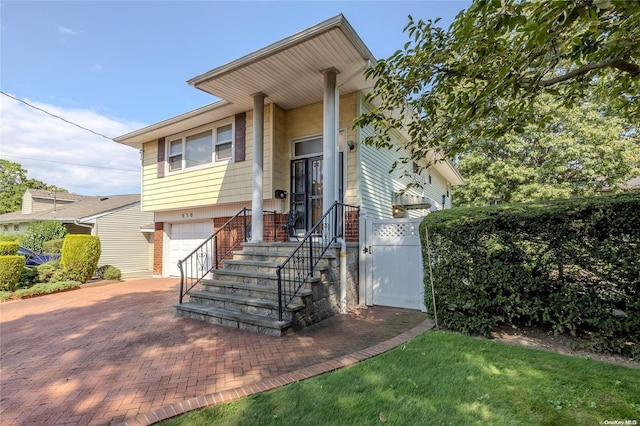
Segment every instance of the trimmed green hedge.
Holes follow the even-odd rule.
[[[12,297],[19,299],[32,297],[49,294],[80,288],[82,283],[75,281],[61,281],[54,283],[40,283],[28,288],[16,290]]]
[[[597,350],[640,357],[640,193],[551,201],[543,203],[445,210],[429,214],[421,224],[421,233],[425,271],[426,306],[432,306],[425,232],[428,227],[432,251],[432,262],[438,319],[444,327],[458,331],[489,336],[494,327],[501,324],[532,325],[551,329],[557,333],[566,332],[589,339]]]
[[[24,267],[25,257],[20,255],[2,255],[0,258],[0,290],[7,291],[13,291],[16,287],[20,279],[21,274]]]
[[[56,239],[48,241],[43,243],[43,253],[52,253],[57,254],[61,253],[62,246],[64,242],[64,238],[59,238],[61,239]]]
[[[92,278],[97,267],[101,252],[101,246],[99,237],[90,235],[70,234],[65,237],[62,249],[60,266],[64,271],[65,278],[83,283]]]
[[[0,256],[11,255],[16,255],[18,252],[19,247],[19,243],[16,241],[9,241],[3,242],[5,241],[1,242],[0,243]]]

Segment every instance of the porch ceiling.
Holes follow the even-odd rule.
[[[367,88],[371,84],[367,83],[362,72],[368,63],[375,64],[374,57],[347,21],[342,14],[337,16],[257,51],[191,79],[187,82],[195,87],[248,110],[253,108],[252,94],[263,92],[266,96],[265,103],[274,103],[285,109],[287,109],[322,101],[324,90],[323,70],[334,68],[338,71],[337,84],[343,94]]]

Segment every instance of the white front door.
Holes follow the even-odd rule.
[[[169,276],[180,276],[180,271],[178,267],[178,261],[183,259],[213,234],[213,224],[210,221],[206,222],[197,222],[173,224],[171,228],[171,232],[169,258],[170,259],[169,272]],[[204,259],[205,262],[210,263],[210,260]]]

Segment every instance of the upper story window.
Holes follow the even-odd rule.
[[[170,172],[231,160],[233,149],[233,124],[229,123],[221,123],[221,125],[201,131],[193,133],[186,133],[175,137],[169,138],[168,151],[168,160]]]
[[[233,130],[231,124],[223,126],[216,129],[216,140],[215,151],[216,161],[231,159],[232,155]]]

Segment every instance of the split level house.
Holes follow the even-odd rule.
[[[23,234],[32,223],[43,221],[59,221],[65,226],[68,234],[83,234],[99,236],[101,243],[101,254],[99,265],[112,265],[120,269],[123,275],[151,275],[153,262],[153,240],[154,236],[153,213],[142,211],[140,207],[140,194],[135,194],[100,196],[88,196],[54,191],[27,189],[23,195],[21,210],[0,215],[0,233]]]
[[[432,210],[451,207],[451,187],[465,183],[451,161],[441,160],[413,178],[404,176],[401,169],[390,172],[391,166],[404,152],[405,136],[399,133],[390,135],[401,151],[376,149],[359,143],[372,129],[353,127],[354,119],[369,107],[364,96],[372,85],[362,73],[377,61],[342,14],[189,80],[188,84],[221,100],[116,138],[117,142],[139,149],[142,155],[142,210],[155,213],[154,275],[165,277],[181,277],[178,313],[216,323],[279,335],[291,327],[296,328],[319,320],[364,301],[363,289],[359,288],[359,255],[363,250],[362,218],[420,217]],[[417,180],[424,185],[404,193],[408,183]],[[346,254],[346,284],[339,254]]]

